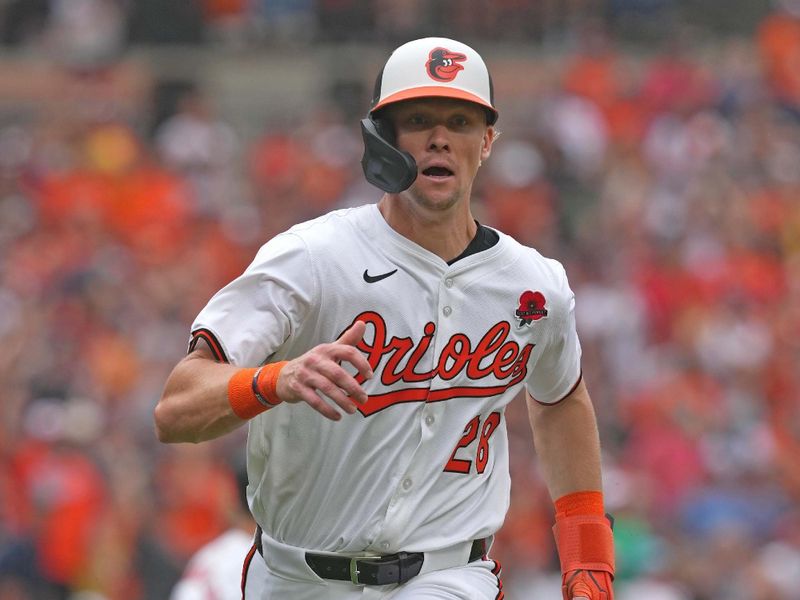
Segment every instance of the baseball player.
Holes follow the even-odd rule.
[[[227,507],[227,516],[230,526],[226,531],[199,549],[190,559],[181,578],[174,587],[170,595],[170,600],[239,600],[241,595],[239,582],[243,560],[252,546],[253,523],[245,492],[247,478],[243,468],[236,470],[236,496],[231,498]]]
[[[611,600],[614,565],[611,527],[604,513],[596,417],[582,376],[572,292],[561,264],[474,220],[470,206],[472,184],[480,165],[491,155],[497,117],[490,76],[482,58],[472,48],[452,39],[426,38],[404,44],[392,53],[378,77],[371,109],[361,124],[366,149],[362,164],[367,179],[385,192],[376,204],[341,210],[295,226],[264,244],[245,273],[214,295],[193,324],[188,354],[171,373],[155,413],[157,433],[163,443],[214,439],[248,422],[248,501],[258,527],[241,579],[245,600],[289,599],[496,600],[503,597],[499,563],[489,554],[493,534],[501,527],[509,502],[510,479],[505,408],[524,385],[538,458],[555,505],[555,539],[561,562],[564,599]]]

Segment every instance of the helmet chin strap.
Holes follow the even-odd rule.
[[[399,150],[394,144],[394,134],[391,123],[383,119],[374,119],[369,117],[361,120],[361,128],[364,145],[364,152],[361,162],[365,177],[369,183],[388,193],[395,194],[408,189],[417,177],[417,166],[413,156],[407,152]]]

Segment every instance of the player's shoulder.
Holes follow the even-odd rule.
[[[357,231],[364,220],[372,205],[357,206],[334,210],[320,216],[294,225],[285,233],[297,236],[305,240],[317,240],[324,239],[328,236],[334,237],[344,235],[351,231]]]
[[[320,250],[324,251],[332,247],[346,247],[348,240],[359,231],[369,205],[361,207],[345,208],[332,211],[315,218],[296,224],[275,236],[262,245],[257,254],[255,263],[259,264],[266,260],[274,260],[276,256],[294,257],[300,260],[307,260],[309,252],[319,254]]]
[[[567,275],[564,266],[558,259],[545,256],[537,249],[523,244],[511,236],[495,229],[500,237],[500,243],[504,244],[512,250],[517,258],[516,264],[527,273],[534,275],[539,279],[543,279],[552,283],[559,288],[567,284]]]

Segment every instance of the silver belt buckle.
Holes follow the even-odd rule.
[[[355,585],[365,585],[358,581],[358,576],[360,572],[357,567],[357,561],[362,560],[371,559],[375,559],[375,556],[358,556],[350,558],[350,578],[351,582]]]

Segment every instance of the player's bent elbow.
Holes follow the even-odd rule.
[[[154,422],[157,439],[162,443],[170,443],[175,441],[173,438],[166,415],[165,415],[168,411],[161,400],[156,406],[154,410]]]
[[[187,439],[186,431],[187,427],[187,392],[191,388],[184,383],[191,378],[192,373],[186,374],[186,358],[176,366],[166,383],[160,399],[154,409],[154,422],[157,439],[163,443],[175,443],[197,441],[192,439]]]
[[[177,443],[191,441],[193,440],[186,439],[178,427],[174,412],[170,407],[168,402],[163,397],[156,406],[154,410],[154,422],[157,439],[162,443]]]

